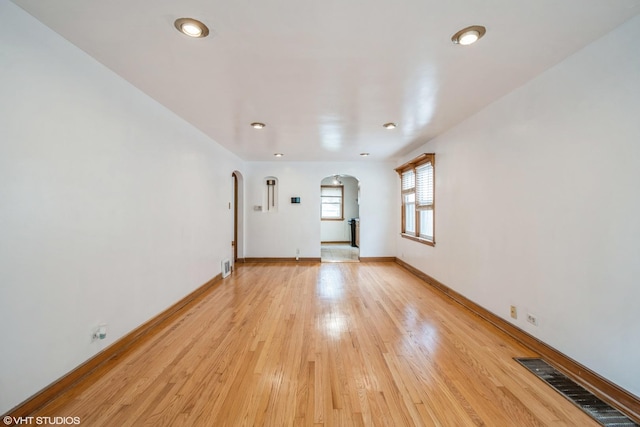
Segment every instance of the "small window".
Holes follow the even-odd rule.
[[[327,186],[323,185],[321,188],[321,220],[344,220],[343,200],[344,192],[344,186]]]
[[[424,154],[396,169],[401,178],[401,185],[402,199],[401,203],[402,215],[401,232],[404,237],[431,245],[435,245],[434,230],[434,213],[435,209],[434,182],[435,154]]]

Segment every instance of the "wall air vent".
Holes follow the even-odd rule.
[[[231,271],[231,264],[229,259],[226,259],[221,262],[221,270],[222,278],[224,278],[230,275]]]

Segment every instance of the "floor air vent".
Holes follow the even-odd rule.
[[[553,388],[567,398],[602,425],[608,427],[635,427],[639,425],[619,411],[606,403],[560,372],[543,360],[539,358],[513,358],[518,362]]]

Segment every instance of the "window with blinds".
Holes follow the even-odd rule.
[[[342,186],[323,186],[321,188],[321,220],[344,220],[344,215],[343,203],[344,187]]]
[[[401,178],[402,210],[402,221],[401,228],[402,236],[431,245],[435,245],[434,232],[434,218],[435,202],[434,178],[435,154],[426,154],[426,153],[396,169]]]

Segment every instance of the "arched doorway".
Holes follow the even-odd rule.
[[[343,174],[334,174],[321,179],[321,261],[326,262],[359,262],[360,253],[359,242],[359,227],[360,215],[359,210],[360,198],[360,181],[355,177]]]

